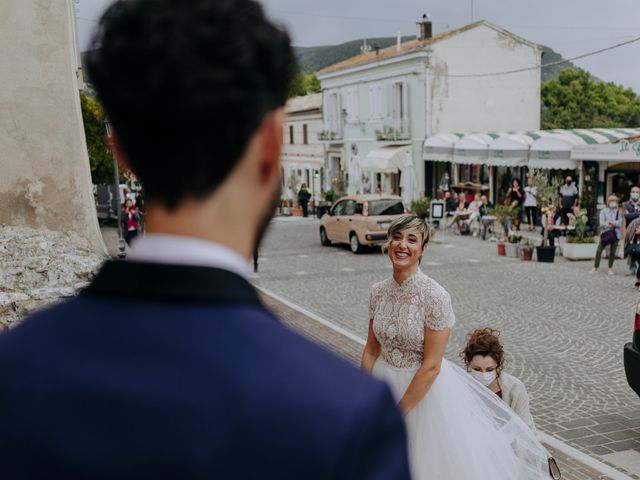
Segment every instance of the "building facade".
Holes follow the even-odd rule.
[[[540,72],[541,50],[538,46],[486,21],[481,21],[432,36],[430,19],[419,22],[417,39],[380,50],[375,49],[321,70],[318,75],[322,85],[324,126],[320,136],[326,145],[326,178],[334,183],[346,182],[349,191],[400,193],[407,200],[418,198],[423,191],[429,196],[441,175],[453,166],[424,160],[423,145],[426,138],[437,132],[513,131],[538,129],[540,120]],[[470,172],[469,177],[481,177],[483,172]]]
[[[322,198],[322,192],[326,189],[324,183],[325,145],[318,137],[323,128],[322,105],[322,94],[318,93],[293,98],[288,101],[285,108],[286,116],[283,126],[283,143],[281,156],[282,180],[282,199],[291,201],[295,204],[299,190],[304,182],[312,192],[312,200],[318,203]]]

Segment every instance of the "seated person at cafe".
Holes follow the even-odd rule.
[[[562,216],[559,208],[555,206],[550,206],[542,209],[542,223],[543,227],[542,231],[542,235],[544,235],[544,225],[547,225],[547,238],[550,246],[555,246],[555,238],[562,235],[562,230],[557,227],[563,227],[562,220]]]
[[[473,200],[467,205],[467,210],[471,212],[468,221],[470,229],[473,233],[474,236],[477,235],[480,230],[480,226],[481,208],[483,204],[480,193],[476,193]]]
[[[445,197],[445,209],[447,213],[453,213],[458,207],[458,196],[456,192],[446,192]]]
[[[494,205],[488,200],[487,196],[483,194],[481,197],[480,216],[483,217],[489,214],[489,210],[494,208]]]
[[[460,200],[458,204],[458,208],[453,212],[453,216],[447,227],[451,227],[455,224],[457,228],[458,233],[469,232],[468,223],[470,216],[470,212],[465,208],[465,204],[464,200]],[[461,223],[463,221],[467,223],[462,228]]]

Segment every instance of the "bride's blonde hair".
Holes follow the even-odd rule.
[[[426,220],[414,214],[405,214],[393,221],[388,228],[388,232],[387,241],[383,247],[383,251],[386,252],[395,233],[406,230],[415,230],[422,235],[422,247],[426,246],[431,237],[431,228]]]

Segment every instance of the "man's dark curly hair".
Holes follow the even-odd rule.
[[[112,123],[131,166],[142,182],[148,200],[158,202],[171,209],[186,197],[200,199],[212,193],[224,180],[242,156],[250,139],[267,113],[285,104],[291,82],[298,69],[288,33],[269,22],[258,2],[251,0],[118,0],[103,14],[92,42],[92,50],[87,63],[88,75]]]

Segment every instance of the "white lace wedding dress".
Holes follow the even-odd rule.
[[[495,394],[475,380],[463,370],[445,359],[442,363],[441,371],[427,394],[405,417],[408,435],[410,463],[414,480],[537,480],[549,478],[546,452],[533,433],[511,409]],[[373,285],[370,297],[370,317],[373,321],[374,332],[381,346],[381,355],[374,364],[373,375],[387,382],[397,402],[401,399],[423,359],[424,329],[441,330],[454,327],[455,319],[449,294],[438,283],[419,271],[400,285],[392,278]]]

